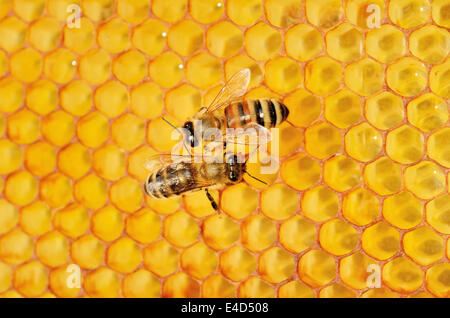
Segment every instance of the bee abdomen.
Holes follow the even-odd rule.
[[[146,194],[155,198],[166,198],[179,195],[190,190],[194,186],[195,182],[190,164],[183,163],[179,164],[171,164],[152,173],[147,180],[144,187]]]

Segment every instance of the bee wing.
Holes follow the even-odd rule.
[[[265,144],[269,142],[272,138],[271,133],[268,129],[261,125],[252,122],[247,124],[245,129],[237,129],[233,130],[229,133],[226,134],[226,142],[229,143],[235,144],[254,145]],[[255,129],[249,129],[253,127]]]
[[[229,102],[235,99],[244,95],[246,91],[250,81],[251,74],[250,69],[246,68],[234,74],[230,79],[224,86],[207,109],[208,113],[214,112],[223,107],[229,104]]]
[[[186,155],[176,155],[168,153],[164,153],[162,154],[156,154],[151,156],[144,160],[144,168],[145,168],[150,171],[154,171],[154,170],[163,166],[166,165],[177,162],[185,162],[190,161],[192,160],[192,156]]]

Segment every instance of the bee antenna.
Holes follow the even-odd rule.
[[[264,181],[256,177],[255,177],[249,173],[247,172],[249,171],[243,170],[244,174],[245,173],[252,178],[266,185],[268,184]]]
[[[179,128],[176,127],[163,117],[162,118],[163,122],[164,121],[173,128],[181,135],[183,135],[179,129]],[[189,154],[191,154],[191,152],[187,147],[183,139],[183,145]]]

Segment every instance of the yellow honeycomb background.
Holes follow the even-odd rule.
[[[450,3],[446,0],[116,0],[0,0],[0,295],[4,297],[450,297],[450,128],[449,119],[450,75]],[[268,182],[267,186],[246,177],[246,182],[224,189],[220,194],[221,215],[214,213],[203,191],[164,201],[144,197],[141,185],[147,174],[142,161],[155,153],[169,151],[176,141],[171,140],[172,129],[160,118],[164,116],[177,126],[214,98],[226,79],[247,66],[253,73],[247,97],[279,97],[290,109],[289,121],[280,125],[280,168],[277,174],[261,175],[258,163],[249,165],[249,171]],[[81,287],[68,288],[68,266],[75,263],[82,269]],[[382,279],[380,288],[367,288],[368,266],[379,265]],[[373,18],[368,7],[376,4],[380,14],[381,28],[368,28],[367,22]],[[78,27],[73,27],[72,10],[74,4],[82,8]]]

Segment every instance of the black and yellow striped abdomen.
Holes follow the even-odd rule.
[[[225,108],[225,116],[227,128],[245,128],[250,123],[256,123],[268,129],[275,127],[282,123],[288,117],[289,111],[285,105],[275,99],[249,99],[242,102],[234,102]]]

